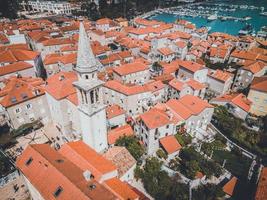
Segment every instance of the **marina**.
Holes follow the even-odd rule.
[[[211,28],[211,32],[218,32],[216,31],[225,32],[234,35],[239,34],[239,31],[247,25],[252,25],[252,34],[256,34],[262,27],[267,25],[267,2],[260,0],[256,2],[251,0],[247,1],[237,0],[234,5],[229,1],[201,2],[203,3],[188,4],[181,6],[171,8],[163,9],[158,9],[146,14],[143,18],[153,19],[166,22],[173,22],[179,19],[184,19],[192,22],[198,27],[206,26]]]

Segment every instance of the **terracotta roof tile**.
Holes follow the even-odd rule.
[[[129,74],[136,73],[142,71],[148,70],[148,66],[142,63],[138,62],[133,62],[135,63],[130,63],[117,67],[114,68],[113,71],[121,76],[127,75]]]
[[[255,200],[266,200],[267,198],[267,167],[263,167],[261,172],[258,184],[256,193],[255,198]]]
[[[117,178],[113,178],[106,181],[105,182],[106,185],[109,190],[110,190],[122,199],[129,200],[137,200],[139,197],[127,184],[122,182]]]
[[[120,127],[115,128],[108,132],[108,144],[113,145],[111,144],[115,144],[116,140],[120,138],[121,137],[125,136],[129,136],[134,135],[133,129],[132,129],[130,125],[126,124],[128,125],[124,125]]]
[[[122,109],[119,105],[115,104],[107,107],[106,106],[106,111],[107,119],[110,119],[115,117],[121,115],[125,114],[126,111]]]
[[[228,72],[220,70],[215,70],[217,71],[212,71],[208,73],[208,76],[220,81],[221,82],[225,82],[227,81],[234,76],[234,75]]]
[[[254,74],[259,72],[265,68],[267,68],[267,64],[261,61],[257,61],[255,62],[254,62],[250,64],[244,66],[243,69],[247,70],[253,73]]]
[[[74,94],[71,94],[68,96],[67,97],[68,100],[76,106],[78,106],[78,98],[77,93],[72,93]]]
[[[78,78],[76,73],[74,72],[60,72],[56,74],[51,76],[47,79],[47,84],[45,87],[46,92],[47,92],[56,99],[59,100],[60,100],[76,92],[76,90],[73,85],[73,81],[74,83]]]
[[[114,195],[102,185],[93,179],[86,181],[83,175],[84,171],[80,169],[77,165],[67,159],[48,145],[49,144],[36,144],[34,145],[29,145],[20,157],[18,158],[16,163],[18,167],[31,183],[38,191],[44,199],[52,199],[50,200],[61,199],[69,200],[76,199],[86,200],[93,199],[97,200],[108,199],[106,200],[117,199]],[[59,187],[63,188],[57,198],[55,195],[55,193]],[[95,189],[90,189],[90,185],[94,185]]]
[[[8,79],[4,80],[5,87],[0,91],[0,95],[1,99],[0,104],[4,107],[9,107],[39,96],[44,95],[44,90],[43,88],[44,82],[41,78],[21,77],[23,78],[11,77]]]
[[[40,54],[37,52],[27,50],[15,49],[8,49],[6,50],[0,51],[0,62],[9,63],[17,62],[18,61],[22,61],[33,60]]]
[[[262,76],[264,77],[255,77],[251,84],[250,89],[251,89],[263,92],[267,92],[267,76]]]
[[[203,100],[198,97],[191,95],[185,95],[178,100],[174,99],[169,100],[166,104],[167,106],[180,116],[185,120],[192,116],[193,115],[197,115],[207,108],[212,108],[214,107],[207,102]]]
[[[136,164],[136,160],[134,158],[125,147],[115,146],[110,148],[109,147],[108,151],[103,154],[104,157],[112,162],[117,167],[118,171],[119,178],[121,177],[127,172]]]
[[[166,56],[176,53],[174,52],[169,48],[167,47],[164,48],[161,48],[157,50],[163,55]]]
[[[30,64],[22,61],[18,61],[20,62],[17,62],[7,65],[0,67],[0,76],[2,76],[8,74],[19,72],[27,69],[33,68],[34,67]]]
[[[172,123],[168,116],[164,111],[154,108],[153,108],[148,111],[140,115],[140,117],[145,124],[149,129],[153,129],[161,127]]]
[[[232,178],[232,179],[223,186],[223,191],[230,196],[232,196],[234,192],[235,187],[237,182],[237,178],[235,177]]]
[[[161,144],[168,154],[171,154],[180,150],[182,147],[177,140],[173,135],[168,136],[164,137],[159,140]]]
[[[109,173],[116,171],[116,166],[110,161],[106,159],[90,147],[83,142],[82,141],[79,141],[75,142],[70,142],[65,144],[60,148],[59,152],[72,162],[78,164],[76,165],[84,171],[89,170],[97,181],[103,180],[104,176]]]
[[[193,79],[189,79],[186,81],[186,85],[187,84],[194,90],[200,90],[205,88],[206,87],[205,84],[199,82]]]
[[[242,109],[247,112],[249,112],[252,102],[246,98],[246,96],[241,93],[240,94],[236,93],[237,94],[226,94],[213,99],[212,98],[212,102],[217,101],[227,102],[232,103]]]
[[[196,71],[204,69],[204,66],[195,62],[189,61],[180,61],[179,66],[188,70],[192,72],[196,72]]]
[[[128,96],[137,94],[141,93],[145,93],[150,91],[149,90],[146,86],[136,85],[130,85],[132,86],[122,84],[120,81],[114,80],[109,80],[111,81],[107,81],[104,85],[105,87],[123,94]]]

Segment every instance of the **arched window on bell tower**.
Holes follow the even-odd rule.
[[[97,103],[99,100],[99,88],[97,88],[95,92],[96,100]]]
[[[94,102],[94,90],[91,90],[90,93],[91,104],[94,104],[95,100]]]

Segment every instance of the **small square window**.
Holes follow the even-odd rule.
[[[32,104],[28,104],[26,105],[27,109],[31,109],[32,108]]]
[[[26,162],[26,164],[25,162],[26,166],[28,166],[32,163],[33,159],[31,156]]]
[[[16,108],[15,112],[18,113],[22,112],[21,111],[21,108]]]
[[[54,197],[56,198],[63,192],[63,188],[60,186],[59,186],[54,193]]]

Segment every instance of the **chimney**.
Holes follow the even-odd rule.
[[[83,172],[83,175],[86,181],[90,181],[91,179],[91,175],[92,175],[90,171],[88,170],[87,170]]]
[[[60,75],[59,80],[61,81],[65,79],[64,75]]]

